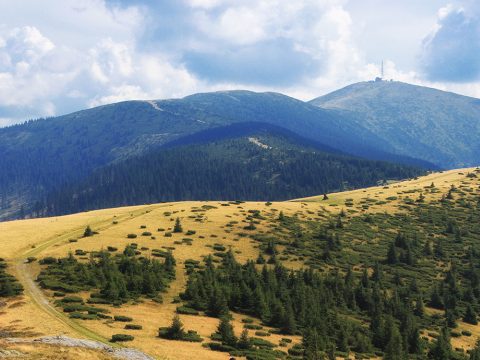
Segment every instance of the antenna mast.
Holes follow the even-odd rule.
[[[383,81],[384,77],[384,62],[382,59],[381,68],[381,78]]]

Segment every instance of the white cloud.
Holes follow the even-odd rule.
[[[359,11],[366,11],[353,0],[243,0],[167,0],[156,3],[145,0],[23,0],[18,2],[0,0],[0,127],[9,121],[20,121],[32,117],[56,115],[91,106],[131,99],[153,99],[177,97],[200,91],[246,88],[259,91],[277,91],[306,100],[355,82],[372,79],[380,74],[380,60],[385,56],[385,77],[480,96],[480,84],[474,81],[462,84],[431,79],[427,81],[418,69],[401,66],[409,61],[395,58],[403,50],[402,37],[408,38],[409,55],[413,60],[416,56],[410,51],[425,29],[430,28],[429,46],[446,30],[452,15],[462,11],[466,19],[478,19],[479,12],[474,0],[461,2],[441,9],[435,18],[424,16],[442,0],[429,0],[421,5],[422,17],[413,17],[415,31],[398,32],[405,27],[405,15],[416,11],[417,1],[395,2],[395,9],[404,9],[401,15],[385,18],[390,3],[379,0],[365,0],[371,10],[379,7],[380,20],[371,14],[363,15],[372,25],[359,24]],[[394,42],[388,48],[399,48],[391,57],[383,54],[386,41]],[[368,42],[375,44],[366,46],[361,37],[368,37]],[[383,25],[378,31],[377,20]],[[479,33],[470,34],[470,39]]]
[[[46,3],[32,2],[30,7],[19,9],[20,5],[0,1],[3,10],[0,14],[0,114],[3,126],[9,117],[11,121],[21,121],[27,118],[55,115],[99,104],[130,99],[155,98],[172,94],[185,95],[196,87],[196,81],[182,66],[171,63],[167,56],[158,51],[137,50],[138,40],[144,29],[144,13],[141,7],[113,7],[100,0],[50,0]],[[19,12],[28,25],[19,27]],[[47,7],[52,11],[43,11]]]

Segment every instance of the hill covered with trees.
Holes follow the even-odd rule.
[[[70,213],[93,209],[163,201],[200,200],[284,200],[329,192],[375,185],[389,180],[411,178],[425,173],[422,168],[357,158],[343,154],[317,142],[303,138],[285,129],[262,123],[241,123],[195,134],[169,144],[159,151],[117,163],[99,170],[82,182],[50,194],[44,203],[37,203],[34,215],[48,215]]]

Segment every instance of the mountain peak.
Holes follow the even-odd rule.
[[[345,121],[366,128],[377,136],[385,140],[392,148],[388,150],[398,154],[405,154],[430,161],[445,167],[475,166],[480,162],[479,150],[476,139],[480,136],[480,100],[452,93],[426,87],[395,81],[372,81],[353,84],[310,101],[310,104],[332,111],[344,117]]]

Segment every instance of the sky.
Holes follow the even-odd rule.
[[[0,127],[36,118],[54,116],[118,101],[175,98],[198,92],[238,89],[279,92],[304,100],[309,100],[355,82],[371,80],[380,75],[380,65],[383,59],[385,66],[385,78],[433,87],[480,98],[480,4],[477,0],[169,0],[0,0]]]

